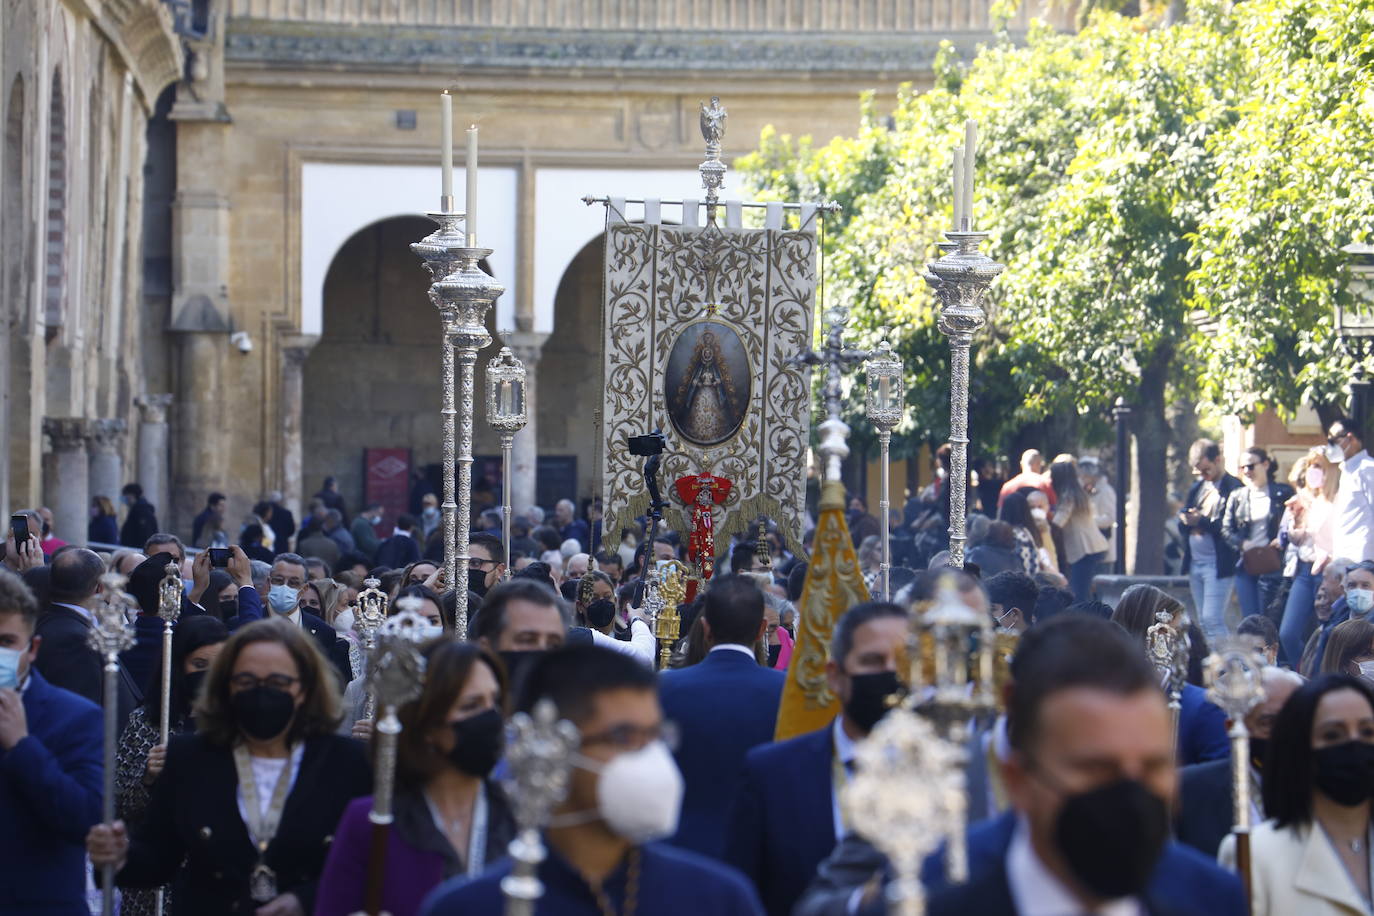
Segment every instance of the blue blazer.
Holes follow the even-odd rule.
[[[1006,854],[1011,841],[1016,815],[1010,812],[997,818],[972,825],[967,836],[970,881],[951,887],[944,878],[943,848],[925,860],[922,878],[928,890],[927,913],[931,916],[965,916],[976,913],[982,916],[1015,916],[1016,910],[1011,895],[1005,868]],[[1218,867],[1214,860],[1171,840],[1166,846],[1153,872],[1143,897],[1147,911],[1154,916],[1246,916],[1248,909],[1238,877]]]
[[[665,717],[677,724],[682,739],[674,755],[684,778],[685,790],[678,832],[669,842],[677,846],[718,859],[723,858],[728,814],[741,785],[746,754],[751,748],[772,742],[785,676],[783,672],[762,667],[741,652],[727,649],[711,652],[697,665],[665,672],[660,676],[659,693]]]
[[[1175,832],[1179,841],[1215,859],[1223,839],[1231,833],[1234,821],[1231,762],[1229,758],[1221,760],[1211,761],[1182,768],[1180,772],[1180,790],[1176,813]]]
[[[1177,761],[1177,766],[1187,766],[1204,762],[1229,758],[1230,746],[1226,730],[1226,715],[1219,707],[1207,700],[1205,690],[1192,684],[1185,684],[1180,699],[1180,714]]]
[[[0,912],[8,914],[50,914],[54,916],[90,916],[85,894],[85,837],[90,828],[100,820],[103,767],[103,716],[99,706],[72,692],[51,685],[32,667],[23,700],[29,735],[7,752],[0,749]]]
[[[747,753],[741,789],[736,797],[725,842],[725,859],[753,881],[769,916],[789,916],[822,861],[828,857],[836,844],[833,805],[833,724],[786,741],[756,747]]]

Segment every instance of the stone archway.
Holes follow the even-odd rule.
[[[597,430],[594,419],[602,406],[601,323],[604,233],[585,244],[569,263],[559,283],[554,302],[553,330],[541,352],[538,373],[538,445],[543,464],[548,465],[551,458],[575,459],[575,491],[560,492],[556,496],[583,499],[599,492],[596,465]],[[550,508],[548,487],[541,483],[547,471],[541,474],[540,503]]]
[[[355,232],[337,251],[324,278],[322,332],[305,361],[303,372],[302,470],[305,496],[317,492],[325,476],[335,476],[351,513],[361,506],[364,495],[364,450],[371,448],[410,448],[413,468],[437,475],[442,456],[440,320],[428,297],[429,275],[408,246],[433,231],[433,223],[424,217],[398,216],[373,223]],[[494,343],[479,354],[476,373],[474,454],[499,453],[499,441],[485,425],[482,391],[485,364],[500,348]],[[494,314],[489,314],[487,325],[495,340]]]

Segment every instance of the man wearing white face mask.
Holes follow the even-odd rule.
[[[309,632],[332,663],[341,679],[340,686],[346,685],[353,678],[347,643],[339,638],[334,628],[319,617],[300,608],[300,598],[307,580],[305,560],[297,554],[285,553],[277,556],[268,578],[267,603],[272,615],[284,617]],[[232,633],[240,623],[240,619],[236,618],[227,624]]]
[[[1362,442],[1362,431],[1355,419],[1344,417],[1330,424],[1325,456],[1334,463],[1341,463],[1341,477],[1333,508],[1334,516],[1333,555],[1357,560],[1374,560],[1374,458],[1370,457]]]
[[[535,916],[700,916],[762,916],[763,911],[754,890],[737,871],[691,853],[655,842],[675,831],[683,784],[668,746],[665,723],[656,696],[654,674],[632,658],[593,646],[578,645],[552,651],[530,667],[519,707],[527,711],[542,699],[551,699],[561,716],[575,724],[581,735],[581,746],[573,760],[567,797],[555,810],[545,838],[550,853],[536,872],[545,889],[534,907]],[[427,916],[456,916],[473,913],[500,913],[504,907],[500,882],[511,870],[505,859],[474,880],[455,879],[438,889],[421,912]]]
[[[1317,643],[1314,668],[1320,666],[1325,656],[1328,641],[1335,628],[1350,619],[1374,619],[1374,561],[1364,561],[1350,566],[1345,573],[1342,597],[1332,604],[1329,618],[1322,624]]]

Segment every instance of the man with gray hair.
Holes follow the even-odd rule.
[[[1227,758],[1183,767],[1180,771],[1180,794],[1176,814],[1176,834],[1179,841],[1215,858],[1222,841],[1231,831],[1234,817],[1233,806],[1231,760]],[[1267,666],[1260,673],[1266,698],[1245,715],[1244,724],[1250,735],[1250,752],[1251,804],[1258,809],[1256,824],[1265,818],[1262,793],[1263,765],[1274,722],[1285,702],[1304,682],[1300,676],[1288,670]]]
[[[576,506],[570,499],[562,499],[555,505],[554,527],[558,529],[562,538],[566,541],[570,539],[578,542],[578,550],[584,551],[590,549],[590,530],[585,520],[576,518]]]
[[[343,515],[338,509],[329,509],[326,513],[322,528],[326,536],[333,540],[338,547],[341,554],[354,552],[356,548],[356,542],[350,533],[343,525]],[[331,565],[336,565],[337,561]]]

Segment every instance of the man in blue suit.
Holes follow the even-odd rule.
[[[754,881],[769,916],[788,916],[817,869],[845,832],[835,782],[849,777],[856,741],[863,739],[887,710],[886,699],[899,689],[899,658],[905,653],[908,625],[907,613],[895,603],[871,602],[851,607],[835,625],[827,669],[828,684],[843,704],[843,713],[828,726],[790,740],[755,748],[747,754],[742,788],[736,799],[726,840],[726,860]]]
[[[1027,913],[1095,913],[1120,911],[1165,916],[1243,916],[1247,906],[1238,880],[1206,857],[1169,839],[1168,809],[1176,791],[1171,722],[1155,671],[1128,636],[1108,621],[1082,615],[1064,615],[1034,627],[1023,637],[1012,662],[1007,714],[1011,755],[1002,767],[1014,810],[968,831],[969,880],[953,886],[946,881],[940,852],[926,860],[923,877],[928,890],[927,913],[933,916],[1022,916]],[[885,863],[869,854],[866,863],[849,837],[828,862],[797,909],[799,915],[885,912],[877,890]]]
[[[664,672],[660,679],[660,699],[666,719],[675,722],[681,737],[675,756],[686,783],[679,828],[670,843],[718,859],[723,857],[728,814],[740,787],[745,757],[750,749],[772,741],[785,678],[783,672],[759,666],[752,648],[764,631],[764,597],[758,586],[745,576],[731,575],[714,579],[705,594],[701,610],[709,653],[695,666]]]
[[[75,694],[48,684],[34,667],[41,639],[35,636],[38,613],[36,601],[20,578],[0,570],[0,913],[89,916],[85,895],[85,834],[100,818],[102,781],[102,715],[99,706]]]

